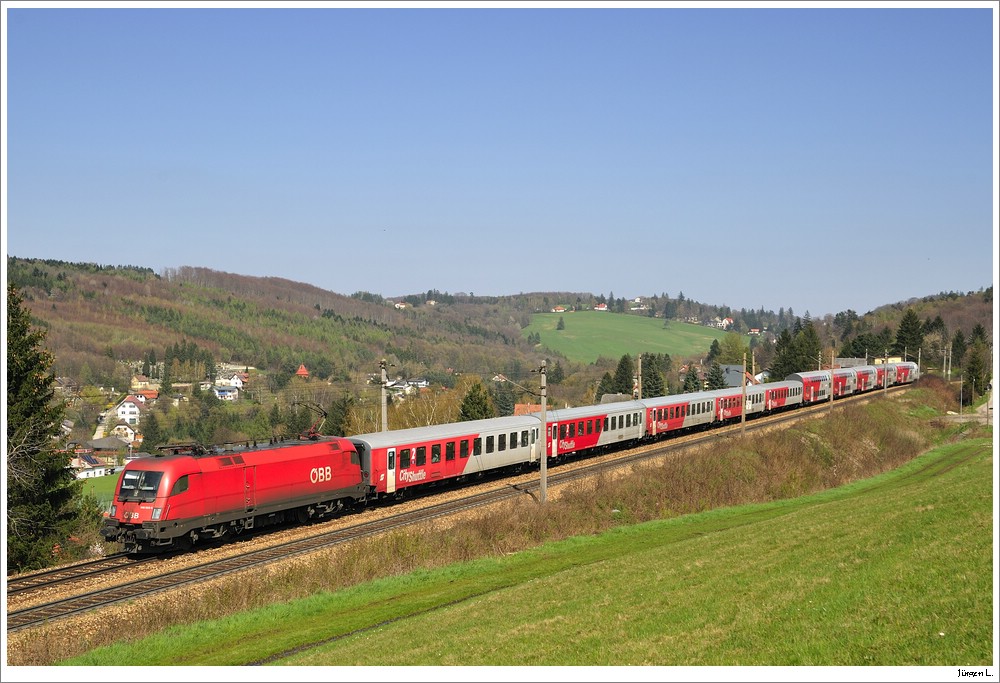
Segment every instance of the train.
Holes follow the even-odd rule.
[[[567,459],[630,447],[676,435],[830,400],[917,381],[920,373],[917,363],[899,362],[793,373],[781,381],[553,410],[535,413],[346,436],[310,434],[280,442],[209,448],[193,443],[164,445],[157,455],[133,460],[124,467],[100,534],[105,540],[123,545],[125,553],[140,554],[189,549],[198,544],[278,524],[328,518],[377,503],[400,500],[410,494],[447,483],[468,481],[494,473],[540,466],[542,456],[553,466]]]

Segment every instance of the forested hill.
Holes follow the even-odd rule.
[[[549,292],[486,298],[432,291],[391,301],[364,290],[346,296],[285,279],[252,277],[184,266],[158,274],[147,268],[7,257],[8,281],[19,289],[37,325],[46,329],[46,346],[55,356],[54,372],[83,384],[122,386],[137,368],[135,363],[151,356],[162,361],[170,346],[195,345],[215,360],[263,369],[279,384],[303,363],[313,376],[355,387],[363,385],[368,375],[379,372],[379,359],[386,358],[392,365],[391,376],[423,377],[432,383],[453,386],[455,372],[522,377],[545,355],[558,361],[558,355],[532,345],[522,332],[533,314],[560,304],[586,309],[607,301],[611,310],[628,310],[624,300],[587,293]],[[834,326],[840,345],[858,334],[894,334],[905,311],[914,310],[922,322],[939,320],[942,340],[961,328],[967,337],[977,322],[992,331],[992,289],[976,293],[944,293],[885,306],[861,316],[849,310],[824,322]],[[650,302],[657,312],[671,318],[699,314],[703,320],[718,315],[735,317],[739,328],[766,327],[776,331],[795,322],[784,315],[763,311],[736,311],[685,300],[680,293],[676,299],[652,296]],[[594,382],[607,368],[574,368],[563,359],[567,373],[581,371],[580,385]]]
[[[528,319],[530,302],[522,298],[476,299],[441,295],[441,304],[398,307],[378,295],[362,292],[347,296],[279,278],[257,278],[199,268],[184,267],[157,274],[148,269],[8,258],[8,282],[18,287],[37,324],[47,330],[46,345],[56,356],[55,372],[88,383],[109,383],[123,378],[119,361],[144,360],[152,349],[161,361],[168,346],[186,343],[208,351],[217,362],[229,362],[290,375],[303,363],[313,376],[355,383],[359,373],[379,372],[378,360],[388,358],[397,374],[436,379],[454,369],[495,372],[508,370],[511,363],[537,364],[537,353],[519,332]]]

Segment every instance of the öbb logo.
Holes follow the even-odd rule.
[[[314,484],[329,481],[332,479],[331,466],[312,468],[310,472],[310,481]]]

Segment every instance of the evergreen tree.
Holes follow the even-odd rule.
[[[557,359],[551,371],[547,373],[547,381],[552,384],[559,384],[565,379],[565,373],[559,361]]]
[[[487,391],[483,386],[481,382],[477,382],[470,387],[463,400],[460,408],[459,417],[459,421],[466,421],[491,418],[496,416],[496,411]]]
[[[333,435],[345,435],[347,422],[350,411],[355,402],[354,397],[345,392],[341,398],[333,401],[329,409],[325,429],[326,432]],[[272,409],[272,413],[277,408],[276,404]]]
[[[490,395],[496,410],[497,416],[509,416],[514,414],[516,399],[514,394],[513,385],[506,381],[494,382],[490,390]]]
[[[610,372],[605,372],[602,377],[598,385],[595,396],[596,400],[600,402],[602,395],[616,393],[614,387],[614,380]]]
[[[708,390],[714,390],[726,388],[727,384],[726,383],[725,375],[720,364],[717,362],[713,362],[707,377],[707,385]]]
[[[141,430],[143,436],[142,447],[145,452],[154,453],[157,446],[164,443],[165,439],[159,421],[155,412],[150,411],[143,417]]]
[[[924,335],[923,326],[917,314],[911,309],[907,309],[902,318],[897,332],[893,349],[897,354],[901,354],[905,351],[908,355],[912,353],[915,354],[917,350],[922,344]]]
[[[272,429],[277,428],[283,421],[281,410],[277,402],[274,402],[269,412],[268,419],[270,425]]]
[[[784,380],[788,375],[798,371],[794,364],[794,340],[791,333],[788,328],[783,328],[779,334],[775,346],[775,354],[773,359],[769,368],[769,373],[772,379],[779,380]]]
[[[818,369],[822,344],[812,322],[805,323],[793,342],[794,354],[794,372],[808,371]]]
[[[961,329],[957,329],[952,339],[951,357],[950,362],[952,365],[960,367],[962,366],[967,347],[967,346],[964,334]]]
[[[560,316],[556,328],[556,330],[564,330],[565,328],[565,324],[564,320],[562,316]]]
[[[987,338],[985,329],[981,323],[976,323],[969,338],[968,343],[970,347],[978,341],[987,344]]]
[[[684,379],[683,388],[683,393],[688,393],[700,391],[702,390],[702,383],[698,375],[698,366],[691,364],[689,367]]]
[[[629,354],[625,354],[620,359],[613,378],[614,382],[613,389],[615,393],[619,393],[631,395],[634,387],[634,379],[635,371],[633,361]]]
[[[714,339],[711,344],[708,354],[705,359],[707,363],[711,364],[717,360],[721,353],[721,348],[718,340]]]
[[[64,452],[57,452],[64,404],[55,397],[52,355],[42,347],[46,334],[31,328],[31,318],[16,287],[8,284],[7,301],[7,554],[8,571],[42,568],[53,563],[55,547],[69,548],[68,538],[88,523],[97,524],[100,514],[92,499],[83,499],[80,486],[68,468],[69,456]]]
[[[659,367],[656,354],[643,353],[641,357],[642,361],[641,367],[642,371],[642,397],[646,398],[662,396],[667,394],[664,379]]]
[[[989,354],[986,345],[981,341],[977,339],[969,348],[964,368],[963,379],[970,391],[969,401],[974,401],[976,396],[981,396],[985,391],[991,380],[991,374],[989,364]]]

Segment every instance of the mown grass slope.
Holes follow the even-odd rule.
[[[714,340],[723,338],[727,332],[715,328],[635,315],[623,315],[592,311],[579,311],[570,313],[542,313],[533,315],[530,323],[523,331],[524,337],[537,332],[543,346],[576,362],[592,363],[602,356],[616,360],[626,353],[634,358],[643,353],[666,353],[677,358],[705,355]],[[564,329],[557,329],[560,318],[564,324]]]

